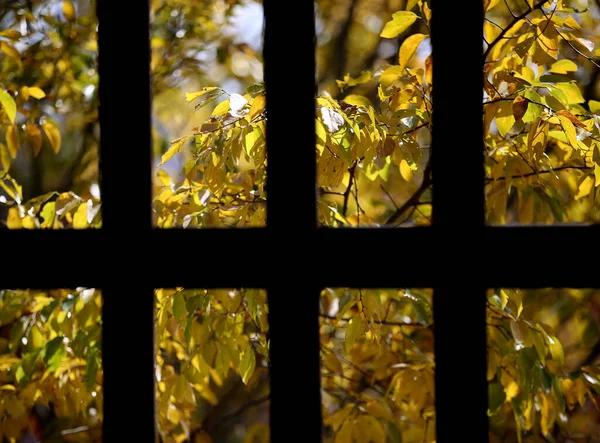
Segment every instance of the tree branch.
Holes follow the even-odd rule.
[[[422,328],[432,328],[432,325],[425,326],[421,325],[423,324],[417,323],[395,322],[386,320],[373,320],[373,323],[377,324],[393,326],[404,326]],[[334,316],[323,314],[319,314],[320,317],[332,320],[342,321],[345,322],[349,322],[352,318],[338,318]]]
[[[536,171],[531,172],[524,174],[514,175],[510,177],[499,177],[495,179],[491,177],[486,177],[485,181],[487,183],[495,181],[507,180],[505,179],[509,178],[513,179],[518,178],[523,178],[533,176],[540,174],[551,173],[556,171],[576,169],[577,170],[589,170],[593,168],[585,166],[562,166],[560,167],[554,168],[550,170]]]
[[[500,33],[488,46],[484,52],[483,57],[484,63],[488,56],[491,51],[499,41],[503,39],[507,32],[515,26],[518,22],[526,17],[532,12],[538,9],[541,9],[542,7],[549,0],[542,0],[531,8],[530,7],[523,13],[518,16],[514,17],[513,21],[505,28]]]
[[[245,410],[251,407],[259,405],[269,400],[271,396],[267,395],[246,403],[235,411],[229,414],[220,417],[220,425],[224,422],[235,418],[242,414]]]
[[[343,194],[344,199],[343,203],[342,214],[345,218],[347,213],[349,198],[353,182],[354,178],[355,179],[354,175],[357,165],[357,161],[355,161],[353,165],[348,169],[348,171],[350,175],[348,185],[344,193]]]
[[[431,174],[432,166],[431,157],[430,157],[424,171],[423,180],[420,186],[414,194],[400,207],[390,217],[385,224],[392,224],[396,222],[407,210],[415,206],[418,202],[421,196],[428,188],[432,183]]]

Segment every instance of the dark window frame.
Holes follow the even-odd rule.
[[[320,368],[318,324],[318,298],[323,287],[433,287],[436,373],[436,420],[437,442],[450,442],[467,435],[470,442],[488,440],[485,322],[485,292],[487,287],[595,287],[599,281],[591,269],[586,272],[555,272],[545,257],[565,257],[565,263],[593,263],[593,239],[599,238],[600,226],[490,227],[484,224],[483,182],[482,134],[482,0],[459,6],[447,0],[431,0],[434,90],[433,161],[434,189],[433,226],[425,228],[397,229],[328,229],[316,227],[314,134],[315,60],[314,3],[264,0],[266,22],[264,52],[269,118],[267,129],[269,202],[267,228],[226,230],[158,230],[151,227],[151,103],[149,1],[113,2],[97,0],[99,24],[102,229],[81,231],[1,231],[5,255],[2,280],[5,288],[94,286],[103,290],[104,441],[155,441],[154,287],[254,287],[267,289],[270,309],[272,442],[290,441],[319,442],[321,437]],[[229,270],[232,252],[240,258],[239,273]],[[243,250],[260,269],[249,267]],[[183,258],[182,247],[196,255]],[[293,111],[294,119],[294,132],[288,118]]]

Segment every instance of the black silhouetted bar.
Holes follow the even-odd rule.
[[[102,238],[92,244],[97,248],[92,252],[101,257],[100,265],[91,271],[102,275],[103,309],[104,420],[103,427],[103,442],[136,441],[153,442],[156,438],[154,367],[154,319],[153,268],[160,266],[165,273],[169,267],[166,262],[154,263],[150,258],[160,256],[151,238],[151,127],[149,1],[114,2],[99,0],[97,4],[99,35],[100,154],[102,213],[103,219]]]
[[[438,266],[431,268],[434,291],[434,314],[436,377],[436,421],[437,441],[441,443],[465,440],[484,443],[488,437],[486,361],[485,291],[486,285],[473,270],[480,267],[484,250],[483,137],[482,128],[483,52],[482,43],[483,5],[481,1],[463,2],[459,4],[445,0],[431,0],[432,15],[431,28],[433,59],[433,126],[432,139],[433,189],[433,227],[438,235],[436,244],[431,252]],[[493,250],[504,247],[494,244]]]
[[[291,3],[279,0],[264,0],[266,24],[264,46],[265,76],[267,99],[267,145],[268,161],[267,190],[268,196],[267,219],[269,266],[263,271],[260,261],[256,272],[266,272],[269,306],[271,369],[271,420],[272,442],[287,441],[319,442],[321,437],[320,366],[318,323],[318,301],[320,288],[324,286],[324,270],[315,271],[319,264],[327,266],[327,251],[335,251],[327,245],[318,246],[316,242],[315,105],[315,39],[314,2],[308,1]]]

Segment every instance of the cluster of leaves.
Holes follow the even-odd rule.
[[[1,13],[3,29],[0,33],[0,134],[4,141],[0,146],[0,166],[5,174],[11,170],[16,178],[27,183],[28,194],[39,195],[49,182],[53,188],[75,188],[87,198],[90,184],[97,182],[97,86],[98,82],[96,22],[92,5],[84,1],[78,11],[72,1],[26,3],[18,0],[4,2]],[[73,138],[84,139],[78,150],[71,142]],[[62,152],[66,134],[69,139],[66,152]],[[33,175],[27,173],[27,168],[37,169]],[[66,167],[71,175],[63,176]]]
[[[9,208],[6,224],[9,229],[39,229],[58,229],[69,227],[76,229],[99,228],[102,224],[100,211],[101,203],[97,198],[90,198],[86,201],[72,192],[51,192],[31,199],[26,202],[22,202],[22,188],[7,172],[0,172],[0,186],[14,202]],[[0,195],[0,201],[4,197]]]
[[[320,321],[324,439],[337,443],[358,442],[371,442],[418,443],[435,441],[434,375],[433,333],[432,326],[432,290],[402,289],[329,289],[322,291]]]
[[[266,215],[266,195],[265,191],[266,167],[265,133],[266,103],[264,85],[256,84],[247,89],[245,95],[229,94],[219,87],[206,87],[199,91],[186,94],[186,101],[195,103],[196,110],[224,95],[229,96],[215,107],[210,118],[194,130],[194,134],[177,139],[162,157],[161,165],[178,153],[188,140],[193,141],[193,158],[185,164],[185,179],[180,186],[176,186],[164,170],[159,170],[153,203],[156,225],[163,228],[178,226],[188,227],[215,226],[264,226]]]
[[[488,0],[483,2],[487,8],[484,32],[486,44],[484,74],[485,97],[484,113],[487,220],[495,225],[516,221],[521,223],[600,222],[600,208],[596,201],[600,179],[600,125],[599,120],[600,102],[583,97],[579,79],[592,75],[592,83],[598,78],[588,69],[600,67],[593,59],[600,54],[594,47],[599,32],[590,10],[578,11],[569,0],[516,2],[510,3]]]
[[[488,334],[488,358],[487,377],[489,381],[489,410],[491,430],[495,438],[504,438],[508,435],[516,436],[520,443],[526,437],[540,435],[552,441],[574,438],[578,435],[592,435],[599,430],[589,425],[597,422],[600,412],[596,399],[600,392],[600,371],[597,365],[590,365],[598,355],[592,348],[599,342],[600,328],[599,318],[590,313],[588,300],[599,296],[595,290],[569,290],[552,297],[558,290],[525,292],[518,290],[499,289],[489,293],[487,314]],[[565,342],[570,342],[570,348],[562,348]]]
[[[431,57],[425,64],[425,68],[408,68],[420,44],[428,37],[424,34],[414,34],[405,40],[399,51],[399,64],[384,67],[375,72],[365,71],[357,78],[346,77],[337,83],[341,90],[374,80],[378,82],[378,106],[374,106],[369,98],[358,94],[350,94],[338,101],[326,93],[316,99],[317,114],[316,127],[317,180],[321,197],[319,204],[319,222],[326,226],[357,225],[363,225],[401,222],[409,206],[398,208],[393,201],[387,205],[394,205],[378,217],[369,217],[359,203],[358,179],[387,181],[391,169],[396,169],[407,183],[415,183],[417,173],[422,173],[420,188],[413,200],[415,209],[431,182],[428,162],[423,162],[423,146],[429,143],[431,71]],[[196,110],[225,94],[230,97],[216,105],[211,117],[194,131],[194,157],[185,164],[185,181],[177,187],[164,171],[160,171],[154,206],[158,227],[189,226],[264,226],[265,212],[265,192],[265,98],[263,84],[254,84],[248,88],[245,95],[229,94],[217,87],[206,87],[199,91],[185,94],[188,101],[197,101]],[[382,37],[395,38],[421,18],[411,11],[398,11],[382,31]],[[161,164],[169,160],[183,147],[190,136],[175,140],[162,158]],[[420,224],[427,224],[432,205],[426,202],[420,208]],[[427,26],[431,13],[425,1],[419,3]],[[352,215],[348,214],[350,195],[354,196],[356,210]]]
[[[228,72],[235,74],[231,68],[232,60],[239,56],[260,57],[247,45],[234,41],[234,36],[224,35],[223,31],[233,15],[236,6],[250,3],[255,0],[196,0],[192,1],[176,0],[152,0],[152,11],[151,70],[153,74],[153,93],[158,94],[164,91],[179,86],[189,78],[203,81],[217,63],[227,66]]]
[[[190,441],[208,443],[215,441],[227,441],[264,442],[269,442],[269,429],[264,411],[257,407],[246,410],[248,404],[267,406],[269,397],[268,358],[268,309],[265,291],[252,289],[230,290],[223,289],[215,290],[161,289],[156,291],[157,328],[157,408],[159,431],[164,443]],[[244,433],[234,437],[231,424],[237,422],[245,425]]]
[[[101,311],[102,302],[99,290],[79,288],[75,290],[0,290],[0,442],[4,438],[13,443],[27,431],[40,440],[49,441],[68,434],[70,428],[85,427],[85,441],[96,441],[94,434],[99,432],[102,418]],[[33,411],[34,407],[43,407],[52,418],[41,426]]]
[[[374,81],[378,82],[375,105],[366,95],[346,94],[341,100],[336,100],[326,93],[317,98],[317,180],[321,195],[318,208],[319,222],[326,226],[349,226],[395,224],[407,221],[419,205],[420,216],[416,219],[416,224],[429,224],[430,204],[418,205],[419,199],[430,186],[429,152],[424,153],[430,142],[432,72],[431,55],[427,57],[423,66],[414,67],[412,62],[421,43],[428,38],[428,34],[414,33],[405,39],[400,47],[396,64],[382,66],[374,72],[364,71],[356,78],[346,75],[336,83],[342,92],[359,85]],[[387,193],[387,202],[378,202],[380,208],[369,214],[361,205],[359,197],[359,184],[378,181],[382,187],[388,180],[391,169],[398,171],[405,184],[414,185],[419,182],[419,189],[412,198],[413,208],[397,206],[393,198]],[[395,12],[380,34],[382,38],[394,39],[407,31],[416,22],[422,20],[426,29],[432,14],[426,1],[407,3],[407,10]],[[351,195],[354,199],[354,207],[350,214],[349,205]],[[418,7],[419,15],[409,10]]]

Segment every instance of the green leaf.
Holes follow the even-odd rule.
[[[92,391],[96,383],[96,377],[100,366],[100,362],[97,349],[93,347],[93,350],[88,352],[87,359],[87,369],[85,377],[86,386],[88,391]]]
[[[173,313],[176,319],[181,326],[185,318],[186,312],[186,303],[185,298],[182,292],[179,292],[174,295],[173,304]]]
[[[16,116],[17,107],[15,102],[13,98],[6,90],[0,88],[0,103],[5,111],[7,116],[12,124],[14,124]]]
[[[386,420],[386,425],[388,440],[389,438],[390,443],[403,443],[402,435],[401,431],[396,424],[388,420]]]
[[[168,149],[166,153],[162,155],[161,160],[161,162],[157,165],[160,166],[162,165],[171,159],[174,155],[178,153],[181,148],[185,143],[189,136],[185,136],[172,142],[172,146]]]
[[[503,404],[506,398],[506,395],[503,387],[501,383],[496,382],[494,383],[490,383],[488,387],[488,415],[492,415],[496,413]]]
[[[547,337],[548,348],[553,359],[560,363],[561,365],[564,364],[564,351],[562,346],[560,342],[557,337],[548,334]]]
[[[63,359],[66,355],[66,351],[63,342],[63,336],[59,336],[48,342],[44,350],[44,355],[43,360],[47,367],[50,372],[54,372],[60,365]]]
[[[565,411],[566,404],[562,391],[561,384],[559,379],[556,375],[552,375],[552,384],[555,396],[557,400],[560,411],[564,413]]]
[[[200,309],[203,305],[205,299],[205,295],[196,295],[189,297],[186,301],[186,310],[191,314],[198,309]]]
[[[388,38],[393,38],[399,35],[410,27],[420,17],[413,13],[408,11],[399,11],[395,13],[394,12],[392,20],[388,21],[385,26],[380,35],[381,37]]]

